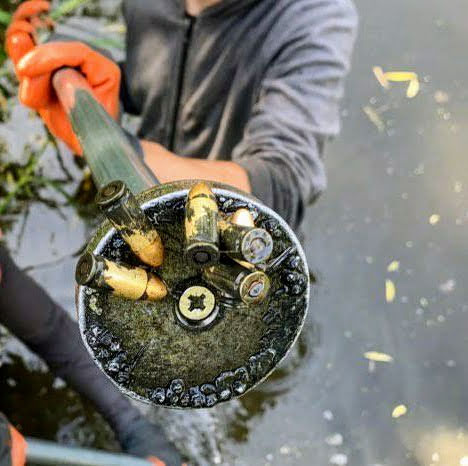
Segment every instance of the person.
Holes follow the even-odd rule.
[[[33,33],[41,21],[40,16],[50,9],[47,1],[31,0],[21,5],[24,9],[7,31],[6,46],[20,82],[19,99],[28,107],[35,109],[53,134],[66,143],[75,154],[82,155],[80,143],[54,93],[51,82],[54,72],[64,67],[74,67],[85,76],[97,99],[111,116],[118,120],[121,111],[141,117],[140,127],[134,138],[144,160],[161,183],[184,179],[204,179],[228,184],[254,195],[277,212],[296,230],[300,227],[307,206],[317,199],[326,186],[323,158],[325,143],[339,132],[339,103],[342,98],[357,28],[357,15],[352,0],[152,0],[124,0],[123,5],[127,29],[127,56],[125,62],[118,64],[80,41],[61,41],[37,45]]]
[[[178,466],[182,464],[181,456],[160,427],[150,423],[106,377],[93,362],[81,341],[78,326],[58,304],[54,302],[42,288],[16,266],[5,247],[0,244],[0,323],[6,327],[32,350],[44,359],[54,373],[65,380],[80,393],[89,399],[112,427],[125,453],[148,458],[157,465]],[[40,27],[43,23],[39,16],[49,11],[49,2],[40,1],[22,2],[15,12],[7,32],[7,48],[14,63],[25,53],[34,47],[34,27]],[[5,433],[12,432],[11,438],[19,438],[20,434],[10,426],[10,430],[4,429]],[[21,460],[15,460],[15,464],[21,464]]]
[[[26,461],[26,448],[27,450],[26,442],[22,435],[12,426],[4,415],[0,411],[0,465],[5,466],[23,466]]]
[[[326,142],[339,131],[339,102],[343,94],[344,79],[348,71],[357,25],[357,15],[351,0],[153,0],[125,0],[123,4],[127,30],[127,59],[119,66],[81,42],[53,42],[35,46],[31,35],[34,29],[31,23],[23,20],[7,32],[7,51],[15,63],[20,85],[19,97],[24,104],[37,110],[53,134],[67,143],[74,152],[80,154],[81,147],[52,89],[51,77],[56,70],[68,66],[80,69],[104,108],[116,119],[119,113],[119,96],[124,111],[141,117],[141,124],[137,134],[145,161],[161,182],[185,179],[205,179],[229,184],[254,195],[277,212],[296,230],[301,224],[306,207],[325,189],[326,180],[322,157]],[[48,2],[32,0],[39,12]]]
[[[181,457],[174,445],[169,441],[160,427],[150,423],[106,377],[94,363],[82,343],[77,323],[70,318],[64,309],[54,302],[42,288],[16,266],[4,246],[0,245],[0,323],[5,326],[34,352],[41,356],[55,374],[65,380],[80,393],[93,402],[98,410],[108,422],[125,452],[137,456],[150,458],[156,465],[181,466]]]

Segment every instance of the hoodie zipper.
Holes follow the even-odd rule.
[[[174,152],[175,141],[176,141],[178,121],[181,109],[181,100],[183,93],[185,81],[187,59],[194,28],[195,18],[191,16],[186,15],[185,23],[186,27],[185,32],[179,65],[178,79],[173,110],[173,116],[169,141],[169,150]]]

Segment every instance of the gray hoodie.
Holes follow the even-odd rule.
[[[126,111],[143,117],[138,137],[158,142],[180,156],[235,161],[247,170],[254,194],[281,215],[295,228],[301,223],[305,206],[314,201],[327,184],[321,157],[325,141],[339,132],[339,102],[343,92],[343,82],[349,66],[357,23],[357,16],[351,0],[225,0],[205,10],[196,18],[187,17],[184,10],[184,0],[125,0],[124,12],[128,27],[127,40],[127,59],[123,67],[122,99]]]

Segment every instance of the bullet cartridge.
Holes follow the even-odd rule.
[[[258,264],[267,261],[273,252],[273,240],[271,236],[265,229],[248,226],[238,225],[226,220],[221,220],[218,224],[220,234],[222,250],[231,258],[237,260],[246,261],[253,264]]]
[[[166,297],[168,293],[167,287],[161,279],[152,274],[148,273],[148,283],[145,292],[146,298],[150,301],[158,301]]]
[[[246,304],[260,304],[266,299],[269,293],[271,285],[269,277],[262,271],[248,269],[235,262],[227,264],[219,264],[203,269],[203,279],[208,283],[223,293],[242,300]]]
[[[230,218],[230,222],[237,225],[248,227],[255,227],[254,219],[251,213],[248,209],[244,208],[241,208],[236,211]]]
[[[125,266],[108,260],[102,257],[94,255],[90,253],[85,253],[80,259],[77,265],[76,272],[76,280],[79,285],[97,289],[103,289],[108,290],[117,296],[123,297],[135,301],[140,300],[159,301],[166,297],[167,293],[167,289],[165,285],[159,278],[152,274],[141,268]]]
[[[220,253],[219,252],[218,213],[218,207],[216,197],[212,191],[206,183],[201,182],[195,185],[189,192],[186,205],[185,228],[186,243],[185,252],[185,256],[187,261],[196,266],[208,266],[218,262]]]
[[[120,233],[125,241],[141,261],[153,267],[158,267],[163,263],[164,255],[164,248],[160,237],[158,233],[138,204],[135,198],[123,181],[115,181],[103,187],[99,192],[96,199],[97,204],[112,224]]]

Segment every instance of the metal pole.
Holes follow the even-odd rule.
[[[124,454],[113,453],[109,453],[101,451],[61,445],[51,442],[39,440],[32,438],[26,438],[27,446],[27,461],[33,463],[40,465],[80,466],[148,466],[152,464],[150,461]]]
[[[159,182],[145,163],[143,157],[136,153],[120,126],[112,119],[94,97],[91,89],[85,78],[76,70],[69,68],[65,68],[56,72],[53,78],[53,86],[61,103],[71,122],[73,128],[80,142],[87,162],[98,188],[108,185],[111,181],[122,180],[128,185],[133,194],[137,194],[155,185]]]

